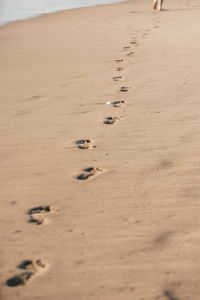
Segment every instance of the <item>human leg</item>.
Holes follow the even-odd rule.
[[[156,9],[157,7],[157,0],[154,0],[153,5],[153,9]]]
[[[157,9],[160,10],[162,9],[162,5],[164,1],[165,0],[158,0],[158,4]]]

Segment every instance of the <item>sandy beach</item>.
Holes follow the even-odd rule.
[[[200,3],[196,0],[165,0],[163,12],[152,11],[152,1],[136,0],[122,3],[76,9],[38,17],[30,20],[16,22],[0,27],[0,117],[1,201],[0,236],[1,240],[0,255],[0,300],[196,300],[200,298],[199,274],[200,258],[200,220],[199,216],[200,202],[200,83],[200,58],[199,53]]]

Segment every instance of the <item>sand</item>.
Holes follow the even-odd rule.
[[[1,300],[51,300],[130,300],[199,300],[200,226],[199,210],[200,204],[200,139],[200,118],[199,51],[200,5],[198,0],[165,0],[163,12],[152,11],[152,1],[136,0],[118,4],[72,10],[9,24],[0,28],[0,91],[1,189],[1,218],[0,225],[1,239],[0,258]]]

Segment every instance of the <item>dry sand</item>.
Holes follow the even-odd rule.
[[[200,53],[200,5],[198,0],[166,0],[163,13],[152,11],[152,1],[136,0],[118,4],[73,10],[13,23],[0,28],[0,89],[1,97],[0,102],[1,216],[0,226],[1,234],[0,262],[1,266],[1,295],[3,300],[55,300],[200,300],[200,294],[200,228],[200,125]],[[105,102],[125,101],[119,108]],[[78,140],[89,139],[86,144],[75,144]],[[25,282],[27,284],[12,287],[5,284],[16,284]],[[40,206],[53,206],[53,210],[49,207],[29,211]],[[119,91],[123,87],[128,87],[128,91]],[[22,276],[9,281],[14,276]]]

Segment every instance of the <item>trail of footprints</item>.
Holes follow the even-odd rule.
[[[6,280],[6,286],[13,287],[24,286],[34,277],[41,274],[46,268],[46,264],[40,259],[35,259],[31,260],[25,260],[17,267],[24,271]],[[29,219],[29,223],[37,225],[42,225],[46,223],[46,218],[43,217],[48,215],[55,209],[51,206],[40,206],[32,208],[28,211]],[[100,175],[105,171],[98,167],[88,167],[83,170],[80,174],[76,176],[76,180],[81,181],[87,181]],[[77,147],[82,150],[87,150],[92,149],[97,147],[91,139],[76,140]],[[125,56],[132,57],[136,52],[132,51],[132,47],[138,46],[137,38],[132,38],[130,42],[130,46],[124,46],[123,51],[127,52]],[[116,123],[121,120],[123,116],[119,117],[115,116],[104,117],[103,124],[106,125],[112,125]],[[106,104],[109,104],[116,108],[122,107],[127,103],[123,100],[118,100],[114,101],[107,101]],[[115,59],[116,67],[116,72],[122,72],[124,69],[123,63],[126,62],[121,58],[119,59]],[[119,90],[120,94],[130,92],[131,88],[127,86],[121,86]],[[123,80],[123,75],[116,75],[112,78],[114,82],[119,83]],[[153,28],[158,28],[159,20],[154,18]],[[148,28],[141,37],[148,35]]]
[[[77,180],[87,180],[95,177],[103,172],[103,170],[97,167],[91,167],[84,169],[83,172],[76,177]],[[126,56],[132,57],[133,56],[135,52],[133,51],[132,47],[136,47],[138,46],[138,42],[136,38],[132,38],[129,43],[131,44],[123,47],[123,51],[127,52]],[[91,149],[96,147],[91,140],[87,139],[85,140],[80,140],[75,143],[78,145],[78,148],[86,150],[87,149]],[[111,116],[104,118],[103,123],[103,124],[108,125],[112,125],[123,119],[123,116],[117,117],[119,116]],[[123,100],[117,100],[115,101],[108,101],[105,103],[111,105],[116,108],[122,107],[127,103]],[[121,72],[124,70],[123,63],[126,61],[122,58],[118,58],[120,59],[115,59],[115,62],[117,66],[116,69],[117,72]],[[116,73],[116,75],[112,77],[113,81],[117,83],[123,81],[123,76],[121,75],[117,75]],[[131,88],[127,86],[121,86],[119,90],[121,94],[129,92]],[[148,35],[150,28],[146,29],[142,37]],[[157,19],[153,19],[153,21],[157,23],[158,23]],[[153,24],[155,27],[155,23]]]
[[[18,267],[20,269],[24,270],[24,271],[10,278],[6,281],[6,285],[10,287],[14,287],[23,286],[27,284],[32,278],[39,274],[46,269],[46,264],[40,259],[35,259],[31,260],[26,260],[22,262],[21,263]],[[45,223],[45,219],[44,219],[43,215],[47,213],[51,213],[53,211],[53,207],[51,206],[39,206],[37,207],[31,208],[28,212],[29,218],[30,216],[29,222],[37,225],[41,225]]]

